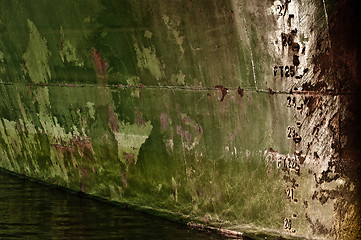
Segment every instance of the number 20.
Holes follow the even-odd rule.
[[[292,220],[288,218],[285,218],[284,221],[284,229],[286,229],[290,230],[292,227]]]

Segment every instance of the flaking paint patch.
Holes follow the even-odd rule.
[[[166,139],[165,142],[167,151],[169,155],[172,155],[173,154],[174,144],[173,138],[171,137],[170,139]]]
[[[123,124],[120,128],[120,132],[117,132],[114,133],[115,138],[118,144],[118,156],[119,160],[120,160],[127,165],[136,164],[139,153],[140,148],[141,146],[146,140],[149,136],[150,132],[152,128],[152,126],[148,120],[145,127],[141,127],[139,128],[144,128],[149,134],[147,135],[142,135],[127,133],[129,134],[123,133],[121,132],[122,130],[126,132],[133,128],[134,125]]]
[[[12,148],[9,148],[7,152],[6,153],[6,159],[8,159],[8,163],[12,166],[12,170],[17,170],[19,172],[20,168],[18,164],[16,160],[15,162],[14,159],[21,153],[20,148],[21,148],[18,135],[17,136],[15,125],[16,127],[16,123],[3,118],[2,124],[0,126],[0,132],[7,146],[12,146]]]
[[[195,148],[196,145],[198,145],[201,139],[203,132],[203,128],[192,120],[190,117],[183,113],[180,113],[180,116],[182,124],[181,125],[177,125],[176,129],[176,133],[181,136],[182,140],[183,147],[184,147],[189,151]]]
[[[182,54],[184,54],[183,42],[185,36],[181,36],[181,35],[180,31],[176,30],[176,26],[177,28],[180,24],[180,20],[178,20],[170,19],[170,17],[166,15],[164,15],[163,14],[162,19],[167,28],[171,33],[175,39],[176,42],[179,47]]]
[[[109,109],[109,116],[110,120],[109,124],[112,131],[117,142],[118,154],[118,159],[122,162],[127,166],[131,165],[136,164],[141,146],[146,140],[148,138],[153,127],[150,121],[145,122],[142,125],[126,123],[117,119],[120,119],[110,106]]]
[[[48,64],[48,60],[51,54],[47,47],[47,43],[46,39],[41,36],[37,28],[32,21],[28,20],[28,26],[30,31],[28,47],[26,51],[23,56],[27,70],[31,79],[35,83],[47,83],[51,76],[51,72]]]
[[[133,37],[134,43],[134,48],[136,53],[137,59],[137,64],[138,68],[142,70],[144,69],[148,69],[153,76],[159,81],[164,75],[163,66],[157,57],[156,52],[154,47],[151,47],[147,48],[143,46],[143,44],[138,45],[138,44],[135,37]]]
[[[140,82],[140,78],[136,76],[134,76],[132,77],[127,79],[127,83],[130,88],[131,94],[132,97],[139,98],[140,96],[140,88],[139,90]]]
[[[39,120],[41,127],[35,127],[34,123],[28,119],[27,115],[31,114],[24,109],[19,95],[16,97],[23,119],[18,119],[14,121],[10,121],[4,118],[3,121],[5,125],[0,129],[0,133],[3,139],[8,139],[7,146],[12,146],[7,148],[3,155],[7,156],[7,159],[17,159],[17,156],[22,155],[22,157],[28,161],[21,162],[22,166],[9,162],[13,171],[19,172],[23,172],[29,176],[42,177],[47,180],[55,181],[55,179],[60,179],[65,182],[65,185],[69,187],[69,172],[73,171],[64,160],[70,156],[74,169],[78,168],[79,161],[82,161],[85,152],[90,153],[95,160],[95,158],[90,138],[86,136],[85,129],[81,128],[82,133],[79,133],[78,126],[73,125],[70,131],[66,131],[58,122],[58,118],[50,114],[51,107],[48,87],[39,87],[33,91],[33,98],[38,106],[38,113],[35,115]],[[37,151],[40,150],[42,154],[46,156],[46,162],[43,161],[40,172],[39,160],[34,154],[33,150]],[[45,136],[49,145],[45,145],[39,141],[39,136]],[[88,176],[83,174],[83,168],[79,168],[77,175],[80,178]],[[78,110],[78,115],[81,119],[80,111]],[[76,157],[76,152],[80,158]],[[7,133],[11,133],[9,137]]]
[[[146,30],[144,34],[144,38],[145,37],[149,39],[151,39],[153,34],[153,33],[148,30]]]
[[[95,103],[93,102],[87,102],[87,106],[89,115],[91,119],[95,120],[95,111],[94,107]]]
[[[59,54],[61,58],[62,62],[66,62],[65,61],[73,64],[76,66],[80,67],[84,67],[84,60],[78,57],[76,52],[76,48],[71,44],[69,40],[66,39],[65,32],[63,29],[62,25],[60,28],[60,33],[61,37],[60,41]]]
[[[181,70],[178,74],[172,74],[172,77],[171,78],[173,83],[179,85],[185,85],[185,76]]]

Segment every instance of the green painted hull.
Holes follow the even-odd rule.
[[[358,78],[358,54],[351,55],[353,47],[340,36],[343,10],[348,4],[324,1],[290,1],[286,3],[259,0],[250,2],[240,0],[190,1],[80,1],[64,0],[60,4],[45,0],[30,1],[0,0],[0,167],[25,176],[108,200],[140,207],[176,220],[222,229],[249,234],[258,233],[317,239],[356,239],[360,233],[358,160],[357,139],[354,135],[357,118],[354,88],[360,86],[352,80]]]

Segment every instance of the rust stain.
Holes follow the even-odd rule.
[[[186,141],[191,142],[192,138],[190,133],[188,132],[190,131],[185,131],[184,134]]]
[[[300,62],[299,57],[298,55],[293,55],[293,65],[298,66],[299,66]]]
[[[92,139],[91,138],[86,136],[81,136],[83,137],[78,136],[77,138],[72,138],[70,141],[72,146],[77,146],[75,147],[83,153],[87,150],[91,153],[93,153]]]
[[[110,105],[109,108],[108,113],[109,119],[109,123],[112,131],[119,132],[119,127],[116,116],[115,115],[113,108]]]
[[[67,153],[71,153],[71,154],[75,152],[75,147],[70,145],[69,146],[64,144],[60,144],[56,143],[56,144],[51,145],[56,148],[54,149],[58,150],[56,151],[63,154]]]
[[[239,86],[237,91],[241,98],[242,97],[244,96],[244,89],[243,89],[240,87]]]
[[[168,128],[169,122],[168,117],[165,113],[161,113],[160,116],[161,131],[162,133],[168,130]]]
[[[28,82],[28,87],[31,97],[33,94],[31,87],[30,82]]]
[[[145,118],[144,120],[142,112],[138,111],[136,113],[135,123],[136,123],[138,127],[145,126],[146,126],[145,122]]]
[[[183,132],[181,126],[177,125],[176,129],[176,133],[179,135],[183,137]]]
[[[78,136],[78,137],[70,139],[70,140],[69,144],[61,140],[57,141],[53,144],[52,145],[56,150],[56,151],[65,155],[66,153],[70,153],[72,155],[77,151],[83,154],[84,153],[88,150],[91,154],[93,153],[93,149],[92,145],[91,138],[86,136],[81,136],[83,137]]]
[[[196,125],[196,127],[198,131],[198,132],[201,136],[203,133],[203,131],[202,126],[198,125]]]
[[[185,116],[185,118],[184,116],[182,120],[184,124],[187,124],[191,122],[191,119],[187,116]]]
[[[210,100],[211,98],[211,94],[209,93],[207,93],[207,99]]]
[[[135,155],[131,153],[123,152],[124,157],[125,155],[126,161],[128,164],[129,165],[131,165],[135,163],[134,156],[135,158]]]
[[[224,87],[221,85],[216,85],[215,88],[217,88],[221,90],[221,92],[222,96],[220,100],[222,102],[227,94],[228,93],[228,89]]]
[[[268,91],[270,95],[275,95],[273,94],[277,93],[270,88],[268,88]]]
[[[320,234],[327,235],[330,231],[317,219],[314,223],[308,215],[306,212],[305,217],[307,221],[308,221],[310,225],[312,230],[312,234],[316,234],[314,233]]]
[[[98,51],[94,48],[92,48],[92,58],[95,69],[103,84],[106,84],[106,73],[108,66],[108,65],[102,58],[99,51]]]
[[[125,188],[127,188],[127,180],[126,176],[124,172],[123,171],[121,175],[122,177],[122,181],[124,189]]]

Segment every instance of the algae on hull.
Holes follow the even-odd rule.
[[[312,238],[341,238],[338,232],[344,225],[356,232],[348,235],[350,239],[358,233],[352,226],[357,224],[357,200],[344,203],[343,198],[353,199],[355,184],[350,175],[340,172],[339,149],[336,145],[340,135],[340,114],[346,106],[341,101],[331,77],[330,65],[319,66],[327,56],[329,39],[317,41],[328,34],[323,5],[311,1],[257,1],[253,2],[224,0],[212,2],[198,1],[91,1],[86,6],[69,0],[57,6],[57,12],[49,1],[22,1],[0,2],[9,7],[1,7],[0,62],[5,71],[1,71],[0,131],[1,167],[40,180],[114,201],[131,203],[175,216],[180,216],[214,226],[241,231],[264,231],[285,236],[300,236]],[[50,21],[44,9],[55,13]],[[309,57],[315,54],[319,61],[311,61]],[[292,36],[285,43],[281,36]],[[339,210],[346,211],[347,215],[337,214]]]

